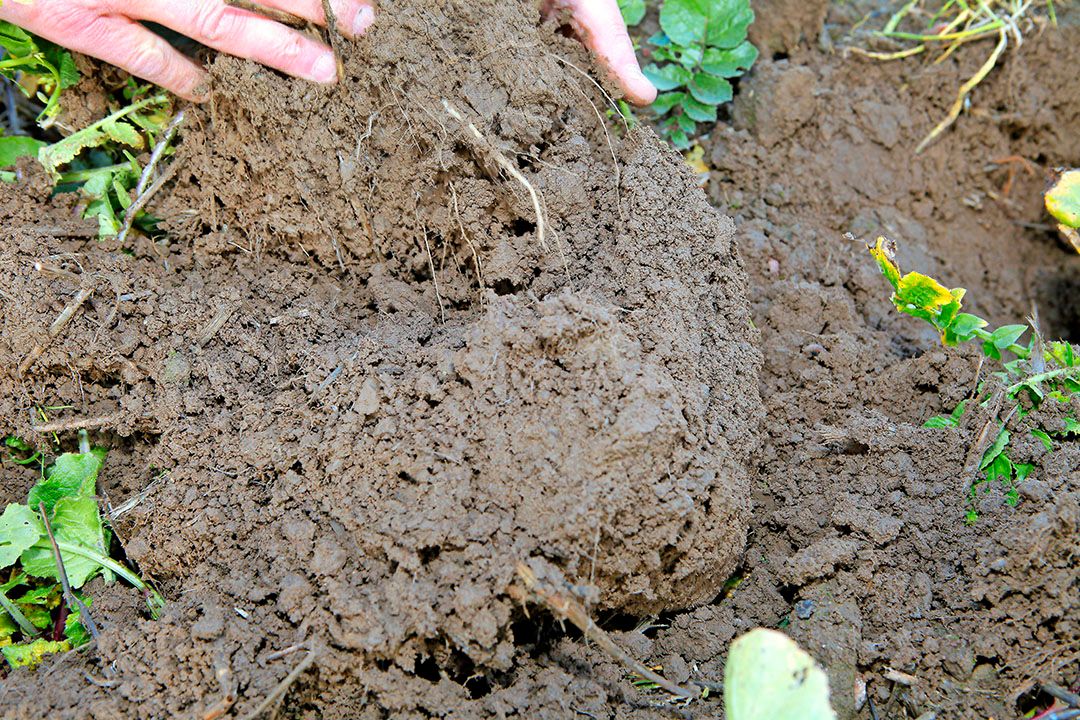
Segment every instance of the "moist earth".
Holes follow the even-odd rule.
[[[951,410],[986,374],[973,352],[941,349],[934,335],[892,309],[885,284],[859,241],[883,232],[899,242],[901,264],[969,289],[968,308],[996,323],[1017,322],[1035,308],[1047,334],[1078,340],[1078,263],[1042,225],[1041,194],[1047,169],[1079,163],[1080,93],[1059,79],[1080,61],[1078,30],[1069,15],[1012,51],[973,96],[972,110],[920,157],[911,152],[983,57],[966,51],[941,64],[871,62],[833,52],[858,18],[850,7],[810,8],[794,33],[781,1],[759,7],[762,60],[740,86],[733,112],[704,143],[713,167],[706,189],[649,130],[611,122],[589,58],[527,2],[426,3],[385,2],[374,32],[346,49],[347,81],[326,91],[226,57],[213,62],[214,101],[189,113],[170,191],[154,205],[171,234],[118,246],[86,237],[74,196],[55,196],[27,164],[25,185],[0,189],[7,241],[0,251],[4,433],[31,437],[43,406],[52,420],[108,418],[93,439],[111,448],[100,486],[127,556],[171,601],[160,621],[145,619],[137,593],[93,582],[94,616],[105,629],[96,647],[5,678],[0,700],[11,717],[203,717],[235,688],[237,717],[254,709],[310,652],[313,662],[283,697],[284,717],[655,717],[720,715],[714,701],[680,709],[632,687],[623,670],[539,608],[510,600],[516,562],[530,559],[552,569],[629,652],[679,682],[719,682],[729,640],[752,626],[783,626],[826,666],[841,717],[869,716],[858,689],[896,717],[1009,717],[1025,711],[1035,679],[1076,682],[1080,450],[1065,442],[1052,453],[1016,432],[1016,459],[1038,465],[1013,508],[998,487],[981,499],[978,524],[963,525],[971,451],[991,412],[969,412],[957,433],[921,428],[927,416]],[[82,286],[95,292],[65,331],[49,342],[45,331]],[[5,462],[0,483],[6,501],[20,501],[34,478]],[[543,204],[544,238],[529,194],[496,155],[531,182]],[[1032,161],[1035,175],[995,161],[1014,154]],[[38,344],[45,352],[22,377],[15,369]],[[917,678],[909,687],[884,680],[888,667]]]

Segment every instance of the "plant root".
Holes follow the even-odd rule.
[[[946,116],[919,144],[915,150],[915,154],[919,154],[935,140],[939,137],[941,133],[953,124],[963,110],[968,95],[989,73],[996,65],[998,60],[1008,45],[1008,35],[1007,28],[1003,27],[999,29],[999,40],[994,50],[977,72],[960,87],[957,97]]]
[[[476,247],[469,236],[465,228],[461,217],[456,189],[452,182],[448,184],[451,191],[453,209],[461,235],[472,253],[479,290],[481,307],[484,303],[484,290],[485,286],[483,276],[482,266],[478,252]]]
[[[339,31],[336,14],[331,6],[330,0],[322,0],[321,2],[324,13],[329,43],[333,52],[336,64],[337,76],[339,81],[344,79],[345,74],[341,42],[342,37]]]
[[[93,288],[83,288],[61,313],[48,329],[48,339],[45,344],[36,345],[18,367],[17,374],[21,377],[25,375],[40,357],[50,342],[62,332],[82,306],[93,293]]]
[[[312,665],[316,658],[316,651],[309,649],[307,654],[301,661],[275,688],[256,708],[243,716],[239,720],[255,720],[281,700],[287,691],[308,668]]]
[[[614,642],[608,634],[594,623],[583,606],[578,601],[541,580],[530,567],[520,561],[515,568],[525,588],[513,586],[508,590],[510,595],[521,602],[531,601],[545,606],[561,620],[568,620],[610,657],[635,674],[656,685],[676,697],[686,702],[701,699],[702,693],[682,686],[668,680],[632,657]]]
[[[216,664],[215,674],[221,689],[221,698],[207,709],[202,716],[202,720],[218,720],[228,714],[237,700],[236,684],[233,679],[231,669],[226,661],[220,659]]]
[[[466,120],[463,116],[445,97],[442,102],[447,113],[467,129],[477,147],[485,151],[499,166],[524,187],[530,196],[537,220],[536,224],[538,241],[542,248],[547,251],[545,218],[538,194],[533,186],[515,166],[512,162],[505,157],[472,123]]]
[[[100,632],[92,618],[87,607],[73,592],[70,586],[59,547],[55,539],[45,507],[45,501],[41,501],[38,508],[52,546],[59,577],[65,598],[69,606],[74,605],[78,610],[81,622],[95,641],[99,638]]]
[[[149,200],[172,176],[176,171],[175,161],[150,185],[150,180],[165,151],[185,119],[186,110],[181,110],[172,119],[163,132],[150,157],[141,175],[136,190],[136,198],[126,210],[121,228],[118,234],[118,243],[123,244],[139,211],[146,205]]]

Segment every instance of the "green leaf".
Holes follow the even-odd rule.
[[[1080,435],[1080,423],[1074,418],[1066,416],[1064,420],[1065,426],[1063,434],[1068,435]]]
[[[643,73],[658,90],[662,92],[685,86],[693,78],[690,71],[678,65],[669,63],[663,66],[652,64],[647,65],[642,69]]]
[[[1034,469],[1034,465],[1029,463],[1014,463],[1013,467],[1016,475],[1016,482],[1018,483],[1022,482],[1028,478]]]
[[[915,272],[911,272],[900,278],[895,295],[895,302],[899,304],[908,305],[915,309],[936,312],[943,306],[954,301],[951,292],[931,277]]]
[[[668,139],[676,149],[688,149],[691,143],[686,133],[677,127],[668,131]]]
[[[761,628],[751,631],[732,642],[724,674],[724,697],[728,720],[835,720],[836,716],[830,705],[828,681],[824,672],[807,653],[783,633]]]
[[[72,648],[76,648],[85,645],[92,639],[90,634],[82,624],[80,620],[80,616],[78,612],[70,612],[66,618],[64,630],[64,635],[70,642]],[[91,604],[90,598],[80,595],[80,599],[88,606]]]
[[[0,646],[4,646],[10,644],[12,636],[21,629],[12,617],[5,613],[0,612]]]
[[[957,426],[957,421],[948,416],[935,416],[928,419],[923,425],[924,428],[942,429],[953,428]]]
[[[981,318],[967,313],[960,313],[956,317],[949,331],[960,341],[965,342],[975,336],[975,331],[987,326],[987,322]]]
[[[59,499],[66,497],[94,496],[97,478],[103,463],[107,451],[101,448],[96,448],[88,453],[66,453],[58,457],[53,464],[45,469],[45,478],[32,488],[28,496],[27,505],[36,511],[39,503],[44,501],[47,513],[51,515],[53,508]]]
[[[77,84],[81,78],[71,53],[60,46],[48,41],[40,40],[42,55],[58,72],[60,89],[67,89]]]
[[[693,120],[697,122],[715,123],[717,120],[717,109],[715,105],[708,105],[699,102],[691,97],[687,97],[684,101],[682,105],[684,113]]]
[[[618,5],[624,21],[627,26],[634,26],[640,23],[643,19],[646,13],[646,5],[645,0],[618,0]]]
[[[998,480],[1007,481],[1013,476],[1014,466],[1010,459],[1006,453],[1002,452],[995,456],[991,462],[984,467],[987,480],[991,481]]]
[[[745,39],[748,26],[755,19],[748,0],[665,0],[660,12],[660,24],[665,33],[674,43],[685,46],[702,45],[723,48],[734,48]]]
[[[101,130],[112,140],[117,143],[130,146],[137,149],[141,149],[144,145],[144,141],[142,136],[135,127],[128,123],[120,120],[111,120],[107,118],[101,123]]]
[[[93,555],[108,558],[108,552],[103,546],[103,529],[97,503],[93,497],[64,497],[57,502],[51,519],[53,534],[58,543],[67,543],[89,549]],[[28,574],[40,577],[59,579],[53,547],[46,537],[24,552],[21,557],[23,568]],[[61,550],[61,556],[71,588],[79,588],[104,568],[97,558]]]
[[[1037,439],[1041,441],[1046,450],[1049,452],[1053,452],[1053,441],[1049,434],[1043,430],[1038,428],[1034,428],[1030,430],[1030,434]]]
[[[758,50],[749,41],[741,43],[732,49],[707,48],[703,56],[702,67],[705,72],[725,78],[735,77],[740,75],[751,67],[758,57]]]
[[[952,412],[951,415],[952,420],[958,425],[966,409],[967,404],[970,400],[966,399],[959,402]]]
[[[32,137],[20,136],[2,136],[0,140],[0,167],[6,167],[13,166],[20,157],[36,157],[38,150],[47,144]]]
[[[29,56],[38,52],[38,48],[32,37],[19,27],[7,21],[0,21],[0,46],[7,51],[7,55],[13,58],[19,58]]]
[[[1002,427],[997,436],[993,444],[984,453],[979,466],[979,470],[985,470],[1001,455],[1008,444],[1011,436],[1008,430]]]
[[[679,92],[660,93],[657,98],[651,106],[653,110],[659,117],[669,112],[674,107],[679,105],[684,102],[687,96],[686,93]]]
[[[15,504],[9,504],[0,518],[0,569],[5,568],[15,563],[24,552],[38,542],[45,531],[38,516],[25,505]]]
[[[39,605],[23,605],[19,607],[26,619],[36,628],[40,630],[47,628],[52,624],[52,616],[49,610]]]
[[[68,640],[60,641],[53,641],[42,639],[38,639],[28,643],[21,643],[17,645],[11,645],[0,648],[0,652],[12,668],[23,667],[35,667],[41,663],[46,655],[69,651],[72,645]]]
[[[731,84],[725,79],[704,73],[696,73],[689,87],[692,95],[698,102],[708,105],[718,105],[732,99],[733,91]]]
[[[1023,334],[1028,329],[1028,325],[1007,325],[999,328],[992,332],[989,340],[997,349],[1002,350],[1015,343]]]

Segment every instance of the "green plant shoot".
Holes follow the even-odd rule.
[[[56,553],[60,555],[70,587],[76,591],[99,574],[109,583],[119,576],[147,594],[151,614],[156,616],[163,603],[161,597],[136,574],[110,556],[111,535],[102,520],[95,495],[96,481],[105,457],[105,449],[86,447],[83,452],[63,454],[44,470],[43,477],[29,492],[26,504],[9,504],[0,515],[0,570],[7,579],[0,587],[0,652],[12,667],[37,665],[46,655],[71,649],[90,641],[74,606],[67,615],[52,612],[63,602]],[[56,548],[48,536],[41,511],[50,521]],[[92,601],[81,593],[75,594],[87,606]],[[20,443],[9,443],[10,447],[22,449]]]
[[[698,122],[716,122],[718,106],[732,99],[733,89],[729,79],[740,75],[752,66],[758,55],[757,49],[746,40],[747,29],[755,17],[748,0],[665,0],[660,12],[661,32],[649,39],[655,62],[644,67],[643,72],[660,92],[652,107],[658,117],[666,117],[660,124],[660,130],[677,148],[686,149],[696,132]]]
[[[79,83],[80,77],[71,54],[53,43],[35,37],[9,22],[0,20],[0,47],[4,51],[0,60],[0,75],[9,79],[28,97],[36,97],[45,105],[37,118],[39,123],[47,126],[60,112],[59,98],[62,91]]]
[[[1046,341],[1033,331],[1026,344],[1019,341],[1029,329],[1028,325],[1007,325],[991,330],[987,321],[975,315],[960,312],[966,291],[962,288],[948,289],[932,278],[914,271],[902,275],[895,259],[896,245],[882,236],[868,249],[893,289],[891,300],[900,312],[922,319],[934,326],[946,347],[975,340],[986,357],[1001,364],[1001,370],[993,373],[1009,403],[988,448],[982,454],[978,468],[981,478],[973,482],[969,490],[969,506],[964,520],[970,524],[977,520],[976,504],[979,490],[987,492],[995,481],[1005,486],[1005,501],[1013,506],[1019,502],[1017,487],[1034,471],[1034,464],[1015,461],[1010,445],[1013,436],[1007,425],[1013,417],[1020,419],[1039,409],[1047,399],[1066,404],[1080,395],[1080,350],[1065,341]],[[1080,428],[1076,418],[1066,417],[1063,427],[1038,427],[1030,430],[1031,435],[1042,443],[1048,453],[1053,450],[1055,440],[1064,439]],[[967,404],[965,400],[949,415],[930,418],[924,425],[930,428],[959,428]],[[988,391],[979,398],[980,405],[986,407],[996,394]],[[1004,353],[1010,353],[1016,358],[1004,361]]]
[[[1080,170],[1074,169],[1061,172],[1051,188],[1046,193],[1044,197],[1046,209],[1049,213],[1058,223],[1058,228],[1061,233],[1072,245],[1076,251],[1080,253]]]

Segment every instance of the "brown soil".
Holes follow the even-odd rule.
[[[944,350],[912,320],[896,315],[864,249],[841,235],[887,233],[901,242],[901,262],[968,288],[970,308],[996,322],[1017,322],[1036,302],[1047,334],[1078,338],[1078,264],[1049,233],[1016,223],[1041,223],[1042,176],[1018,175],[1007,198],[995,158],[1018,153],[1046,168],[1079,164],[1080,93],[1053,82],[1080,63],[1080,32],[1074,24],[1031,39],[993,74],[955,129],[918,159],[910,152],[981,59],[968,52],[943,65],[867,63],[808,48],[819,28],[761,43],[791,57],[762,61],[741,87],[731,123],[712,132],[710,199],[736,223],[712,209],[678,156],[645,131],[605,130],[606,98],[579,70],[591,69],[581,49],[538,19],[531,2],[384,2],[376,30],[349,50],[347,83],[325,91],[228,58],[214,62],[215,96],[186,126],[176,187],[156,205],[172,234],[158,243],[138,238],[126,248],[63,234],[78,210],[25,167],[34,191],[1,187],[0,210],[9,239],[0,250],[4,432],[31,436],[36,406],[68,406],[56,418],[111,416],[98,441],[112,448],[101,486],[113,506],[140,498],[114,525],[130,560],[158,583],[170,602],[161,621],[142,618],[136,594],[90,586],[103,636],[95,648],[4,679],[0,703],[11,717],[200,717],[221,698],[220,671],[238,688],[237,717],[255,708],[304,656],[268,657],[304,641],[317,655],[284,698],[283,717],[651,717],[720,715],[714,702],[678,711],[630,686],[621,669],[535,607],[527,612],[509,598],[516,561],[532,559],[561,574],[624,646],[677,681],[719,681],[729,639],[752,626],[783,624],[829,668],[836,706],[851,717],[857,676],[893,717],[1013,717],[1034,677],[1071,685],[1078,675],[1079,448],[1069,443],[1048,456],[1037,442],[1017,441],[1018,458],[1039,464],[1012,509],[997,488],[983,500],[977,526],[963,526],[966,456],[990,413],[970,413],[958,434],[920,428],[926,416],[950,409],[975,384],[975,355]],[[14,372],[81,285],[96,293],[23,378]],[[530,196],[494,159],[499,152],[520,170],[543,198],[548,248],[542,247]],[[3,501],[20,500],[32,478],[5,462],[0,473]],[[889,687],[886,666],[917,676],[913,688]],[[444,98],[487,138],[480,142],[444,109]],[[855,22],[834,9],[827,28]],[[666,627],[634,630],[650,614]],[[41,260],[74,276],[33,270]]]

